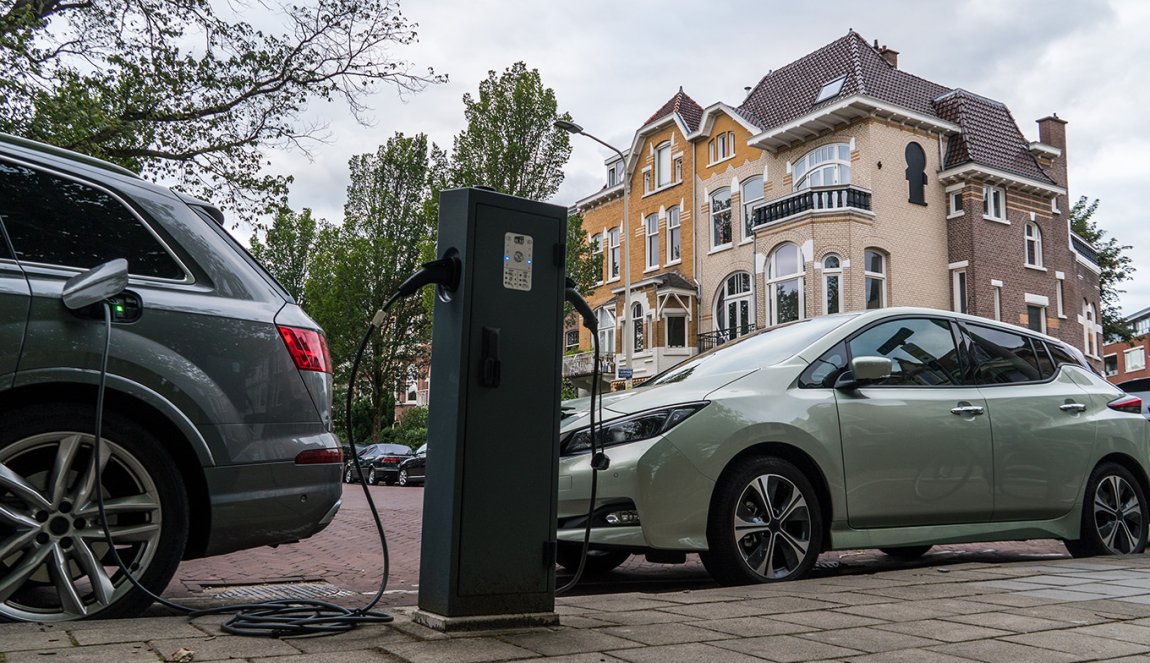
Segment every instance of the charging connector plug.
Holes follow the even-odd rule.
[[[583,326],[595,334],[598,327],[597,320],[590,306],[577,290],[575,282],[568,276],[565,283],[565,300],[573,306],[580,314],[583,320]]]
[[[453,292],[458,288],[461,276],[462,266],[458,255],[452,250],[449,254],[442,258],[424,263],[419,270],[415,272],[404,281],[383,307],[376,312],[371,322],[371,326],[378,329],[386,319],[386,313],[396,301],[404,297],[410,296],[426,285],[435,284],[447,292]]]

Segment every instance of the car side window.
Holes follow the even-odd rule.
[[[1039,381],[1044,379],[1031,339],[1021,334],[972,324],[965,327],[971,339],[971,355],[974,366],[974,379],[977,384],[1004,384]]]
[[[961,384],[961,364],[950,323],[944,320],[919,318],[888,321],[862,332],[849,342],[850,358],[865,357],[886,357],[892,360],[891,376],[880,384],[886,386],[951,386]]]
[[[18,258],[22,261],[87,269],[116,258],[126,258],[133,275],[183,281],[187,275],[154,235],[121,203],[108,193],[88,185],[17,164],[0,161],[0,213]]]
[[[1061,345],[1056,343],[1048,343],[1047,345],[1050,351],[1056,365],[1059,366],[1066,364],[1081,366],[1082,363],[1079,361]]]
[[[813,388],[832,388],[836,381],[848,364],[846,342],[840,342],[817,358],[804,370],[799,380],[799,387],[804,389]]]

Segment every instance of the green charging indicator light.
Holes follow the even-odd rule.
[[[118,304],[114,306],[116,314],[117,313],[123,313],[125,309],[123,305],[122,304]]]

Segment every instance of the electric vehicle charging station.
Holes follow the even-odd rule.
[[[440,289],[435,303],[430,395],[433,409],[428,431],[428,449],[417,622],[437,629],[559,623],[554,611],[559,411],[561,388],[561,342],[565,273],[566,208],[473,188],[441,193],[437,258],[457,256],[462,266],[458,288],[450,293]]]

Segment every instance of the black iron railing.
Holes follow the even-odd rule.
[[[725,342],[739,337],[756,330],[756,325],[752,323],[729,328],[698,334],[697,339],[698,352],[703,352],[719,345]]]
[[[756,227],[780,221],[810,211],[825,211],[850,209],[871,210],[871,193],[864,189],[848,185],[844,186],[804,190],[787,197],[766,203],[754,211],[753,224]]]

